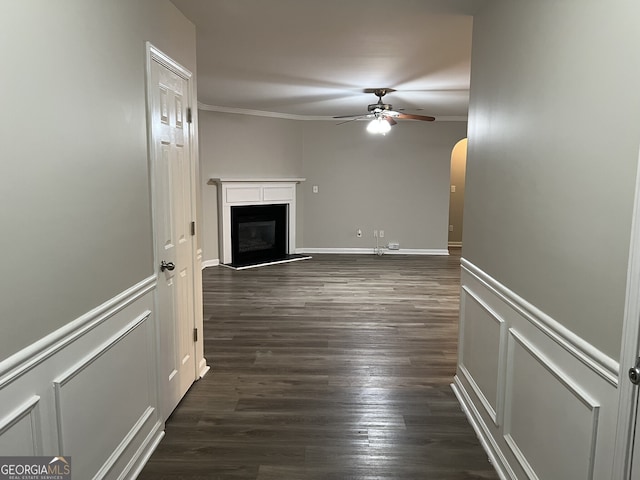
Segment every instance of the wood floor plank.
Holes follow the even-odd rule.
[[[494,480],[498,478],[449,387],[455,372],[459,299],[459,256],[439,257],[319,255],[310,260],[240,271],[217,267],[204,270],[205,354],[213,370],[193,386],[166,424],[166,435],[138,478],[143,479],[243,479],[250,480],[317,479],[375,479]]]

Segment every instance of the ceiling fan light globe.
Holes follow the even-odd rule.
[[[389,132],[391,128],[391,124],[382,118],[374,118],[367,126],[367,132],[374,134],[385,134]]]

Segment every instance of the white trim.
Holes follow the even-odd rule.
[[[466,318],[462,313],[460,318],[459,351],[458,367],[465,378],[484,407],[496,427],[500,426],[502,422],[504,410],[504,392],[505,387],[504,374],[506,367],[506,354],[505,343],[507,332],[507,324],[503,317],[500,315],[468,287],[463,285],[462,290],[460,309],[466,308],[466,301],[467,296],[489,315],[489,317],[498,324],[499,330],[498,373],[496,385],[496,403],[495,410],[479,387],[466,367],[464,359],[464,329]]]
[[[16,424],[26,417],[30,417],[31,430],[33,451],[34,455],[42,455],[42,444],[43,440],[40,428],[39,413],[39,408],[40,396],[34,395],[0,420],[0,437],[4,434]]]
[[[533,358],[571,393],[577,399],[592,412],[591,439],[587,480],[593,479],[600,405],[585,392],[568,377],[564,375],[562,371],[541,352],[532,345],[514,328],[509,328],[509,335]],[[505,413],[503,433],[506,442],[520,465],[530,479],[539,479],[539,478],[514,439],[511,434],[511,416],[513,387],[512,382],[508,380],[505,397]],[[512,379],[517,373],[513,371],[514,360],[513,358],[515,349],[510,341],[508,366],[510,370],[507,375],[507,379]]]
[[[498,416],[497,412],[497,408],[494,410],[490,403],[480,388],[475,381],[475,380],[464,364],[458,364],[458,370],[469,384],[474,393],[478,398],[495,426],[499,426]]]
[[[279,183],[300,183],[306,181],[306,178],[296,177],[249,177],[245,178],[239,177],[213,177],[208,180],[208,185],[217,185],[223,183],[268,183],[272,182]]]
[[[202,358],[198,366],[198,374],[199,378],[202,378],[209,372],[210,368],[205,358]]]
[[[127,434],[94,476],[95,479],[100,479],[105,477],[112,469],[128,447],[131,445],[135,438],[142,430],[149,419],[155,411],[155,408],[148,406]],[[134,456],[135,459],[138,456]]]
[[[375,254],[375,247],[367,248],[321,248],[311,247],[309,248],[299,248],[294,253],[307,254]],[[447,249],[401,249],[399,250],[385,250],[383,255],[450,255]]]
[[[216,112],[255,116],[293,120],[304,121],[331,121],[338,122],[342,119],[337,119],[332,116],[325,116],[303,115],[258,110],[211,105],[200,102],[198,102],[198,109],[200,110]],[[436,122],[449,121],[461,121],[468,122],[468,116],[440,116],[435,119]],[[363,120],[370,120],[368,119],[357,119],[358,121]]]
[[[475,432],[490,461],[501,480],[518,480],[510,466],[506,458],[498,446],[494,438],[488,430],[479,413],[465,389],[457,374],[454,378],[454,382],[450,385],[459,402],[462,409]]]
[[[637,172],[630,242],[625,304],[620,361],[624,367],[620,372],[620,378],[626,373],[626,369],[634,365],[640,348],[639,342],[640,328],[640,186],[640,159],[639,159]],[[637,420],[636,415],[638,396],[638,388],[629,381],[625,378],[620,381],[619,390],[617,430],[614,453],[613,478],[626,478],[630,475],[634,437],[633,433]]]
[[[159,421],[154,428],[149,434],[134,456],[131,463],[124,469],[123,474],[118,477],[118,480],[123,480],[126,478],[134,479],[138,477],[165,435],[164,430],[161,430],[162,425]],[[133,467],[132,463],[137,465],[133,471],[129,470]],[[144,456],[139,456],[143,453],[144,451]]]
[[[156,47],[151,42],[146,42],[148,57],[147,55],[148,62],[155,61],[172,71],[186,80],[190,80],[192,77],[192,72],[174,60]]]
[[[0,363],[0,390],[70,344],[89,332],[155,288],[156,284],[156,276],[152,275],[71,322],[18,352]]]
[[[40,400],[40,396],[34,395],[6,416],[0,419],[0,436],[2,435],[18,422],[31,413],[31,412],[38,404]]]
[[[202,262],[202,270],[209,267],[214,267],[220,265],[220,261],[219,259],[215,259],[213,260],[206,260]]]
[[[454,242],[450,241],[449,243],[448,241],[448,246],[451,247],[456,248],[460,248],[462,247],[462,243],[461,241],[457,242]]]
[[[545,313],[496,280],[467,260],[463,257],[460,264],[464,270],[474,277],[526,319],[540,329],[540,330],[613,386],[618,387],[619,363],[574,333]]]
[[[57,378],[54,381],[54,385],[58,388],[62,387],[81,372],[93,363],[128,335],[141,324],[150,317],[152,311],[146,310],[108,340]]]

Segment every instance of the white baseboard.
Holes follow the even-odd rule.
[[[212,267],[220,265],[220,260],[218,259],[215,259],[211,260],[206,260],[202,262],[202,269],[204,270],[205,268]]]
[[[448,246],[451,247],[456,248],[460,248],[462,247],[462,243],[461,241],[459,242],[448,242]]]
[[[211,366],[207,365],[207,362],[205,358],[203,358],[198,366],[199,378],[203,378],[209,371]]]
[[[137,478],[165,435],[162,424],[158,424],[157,428],[147,439],[134,459],[125,471],[129,476],[124,478],[130,478],[134,479]]]
[[[486,426],[483,422],[477,420],[481,418],[475,406],[467,394],[458,377],[456,376],[451,386],[459,402],[462,409],[475,432],[489,459],[501,480],[516,480],[515,474],[509,467],[505,459]]]
[[[375,248],[320,248],[312,247],[310,248],[302,248],[296,249],[296,253],[303,254],[364,254],[375,255]],[[384,255],[450,255],[447,249],[408,249],[392,250],[384,249]]]

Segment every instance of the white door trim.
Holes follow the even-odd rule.
[[[620,369],[618,387],[618,417],[612,478],[621,479],[626,479],[630,476],[631,458],[635,420],[635,413],[638,396],[638,387],[634,386],[627,378],[627,371],[635,362],[640,346],[640,217],[640,155],[639,157],[631,232],[623,329],[620,360]]]
[[[152,62],[158,63],[187,81],[187,92],[192,115],[197,111],[195,94],[193,84],[193,76],[191,72],[149,42],[146,42],[146,85],[148,156],[149,168],[152,223],[154,270],[154,277],[158,278],[160,260],[157,256],[157,233],[155,195],[157,188],[155,184],[154,144],[151,106],[153,101],[152,92],[149,83],[152,76]],[[197,236],[193,235],[191,239],[192,264],[193,280],[192,298],[194,315],[193,326],[200,334],[198,340],[194,345],[195,366],[194,371],[194,381],[204,375],[208,369],[202,346],[203,330],[202,305],[201,289],[195,286],[201,284],[201,278],[194,278],[201,273],[201,266],[197,259]],[[187,133],[190,146],[189,152],[190,176],[190,209],[191,218],[195,220],[197,211],[196,204],[196,187],[199,176],[197,169],[197,131],[193,122],[187,125]],[[160,372],[158,372],[158,397],[161,402],[162,421],[167,419],[164,411],[161,378]],[[160,332],[156,322],[156,363],[160,365]],[[157,293],[155,293],[154,307],[157,313],[158,306]]]

